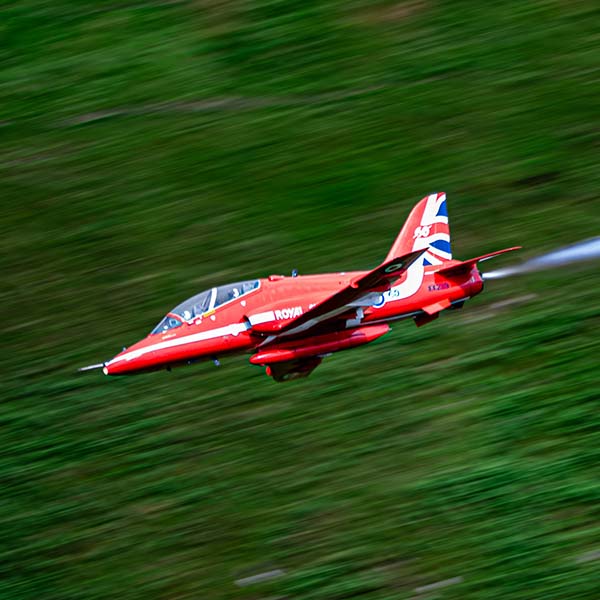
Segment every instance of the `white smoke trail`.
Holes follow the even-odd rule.
[[[568,246],[564,247],[541,256],[531,259],[520,265],[497,270],[481,275],[485,279],[498,279],[518,274],[527,273],[574,263],[596,259],[600,258],[600,237],[596,237]]]

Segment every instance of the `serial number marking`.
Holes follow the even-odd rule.
[[[444,283],[427,285],[429,286],[427,288],[429,292],[438,291],[447,289],[450,287],[449,283],[445,282]]]

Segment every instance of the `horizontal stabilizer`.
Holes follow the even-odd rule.
[[[450,266],[442,268],[436,271],[437,274],[448,276],[458,275],[470,271],[473,266],[479,262],[484,261],[499,255],[512,251],[521,249],[521,246],[517,246],[496,251],[464,261],[456,263]]]

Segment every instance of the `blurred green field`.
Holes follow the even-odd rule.
[[[57,600],[134,599],[451,599],[598,598],[597,561],[600,545],[598,263],[489,283],[484,294],[424,328],[401,322],[380,343],[327,358],[309,379],[279,385],[242,358],[122,380],[75,373],[77,367],[107,359],[146,334],[173,305],[206,287],[298,268],[301,273],[370,268],[380,263],[413,204],[430,191],[447,191],[455,257],[466,258],[511,245],[523,244],[522,255],[496,259],[499,267],[599,233],[598,11],[593,1],[324,1],[131,0],[122,2],[5,1],[0,18],[0,156],[4,340],[0,444],[0,598]],[[279,569],[283,574],[269,581],[239,585],[242,578]],[[446,579],[451,586],[426,588]]]

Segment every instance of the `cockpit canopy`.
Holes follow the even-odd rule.
[[[177,327],[198,317],[224,304],[234,300],[260,287],[260,280],[252,280],[215,287],[200,293],[188,299],[177,306],[165,316],[157,326],[152,330],[151,334],[158,334]]]

